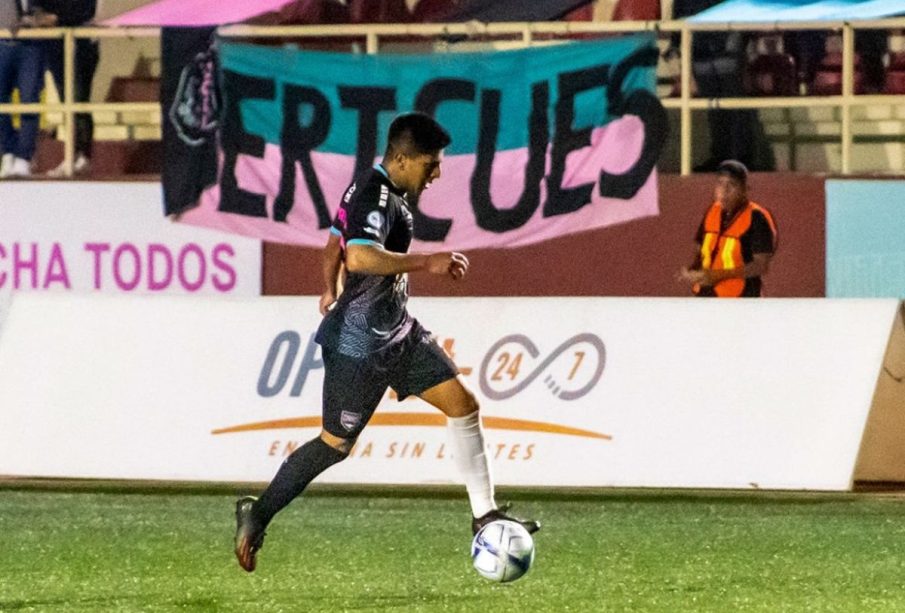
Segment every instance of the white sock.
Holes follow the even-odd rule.
[[[488,460],[485,449],[485,445],[479,412],[462,417],[447,417],[448,431],[454,460],[464,479],[474,517],[480,517],[497,508],[494,499],[494,488]]]

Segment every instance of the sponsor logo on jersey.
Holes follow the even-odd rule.
[[[367,222],[370,227],[379,230],[383,226],[384,222],[384,216],[380,212],[375,210],[370,212],[367,217]]]
[[[343,199],[346,204],[350,203],[351,199],[357,188],[357,183],[353,183],[348,189],[345,194]]]

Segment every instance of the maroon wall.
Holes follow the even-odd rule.
[[[712,195],[714,175],[660,175],[660,215],[599,230],[589,231],[517,249],[478,250],[466,252],[472,264],[468,276],[459,283],[421,273],[411,275],[412,291],[414,295],[463,296],[544,296],[548,295],[619,296],[689,296],[688,287],[674,280],[679,267],[690,263],[693,253],[693,236]],[[825,194],[823,177],[798,174],[768,173],[751,175],[749,197],[773,211],[779,230],[780,246],[765,282],[768,297],[821,297],[825,295]],[[320,250],[265,243],[264,250],[263,290],[265,295],[321,294]]]

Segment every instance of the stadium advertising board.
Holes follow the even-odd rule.
[[[654,35],[644,34],[599,41],[488,52],[373,55],[304,51],[218,42],[220,73],[209,50],[185,55],[185,68],[165,71],[168,164],[163,171],[168,212],[184,212],[181,220],[287,243],[321,247],[340,199],[355,175],[381,159],[390,122],[399,113],[416,109],[436,116],[453,137],[446,151],[441,175],[413,206],[416,249],[427,244],[459,249],[524,245],[554,237],[658,214],[655,165],[668,132],[666,113],[654,93],[657,52]],[[208,159],[207,168],[180,165]]]
[[[902,239],[905,234],[905,219],[901,210],[905,195],[905,180],[827,180],[826,185],[826,224],[827,230],[826,253],[827,297],[905,297],[905,246]]]
[[[197,294],[227,296],[255,296],[261,293],[261,241],[175,224],[161,216],[160,183],[28,182],[0,182],[0,307],[7,303],[12,292],[31,292],[143,294]],[[0,308],[0,320],[6,309]]]
[[[452,356],[481,401],[489,451],[499,484],[551,486],[613,486],[848,489],[897,304],[894,300],[701,301],[690,299],[447,299],[414,299],[412,308]],[[252,301],[84,296],[61,301],[50,295],[30,294],[17,298],[0,344],[0,475],[232,481],[268,481],[286,456],[318,432],[323,372],[319,349],[311,340],[319,320],[316,298],[261,298]],[[322,475],[326,482],[426,484],[458,481],[440,414],[417,399],[399,402],[388,393],[349,459]]]

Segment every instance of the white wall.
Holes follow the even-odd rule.
[[[698,487],[846,490],[851,486],[853,468],[897,304],[894,300],[785,300],[707,301],[688,299],[451,299],[427,298],[413,301],[412,311],[448,345],[482,403],[489,448],[498,483],[512,485]],[[317,434],[323,376],[318,351],[308,342],[319,321],[316,298],[200,299],[190,297],[60,296],[29,294],[17,296],[0,348],[0,475],[198,480],[268,481],[286,453]],[[366,483],[458,482],[438,413],[417,400],[399,403],[386,397],[351,458],[322,477],[324,481]]]

